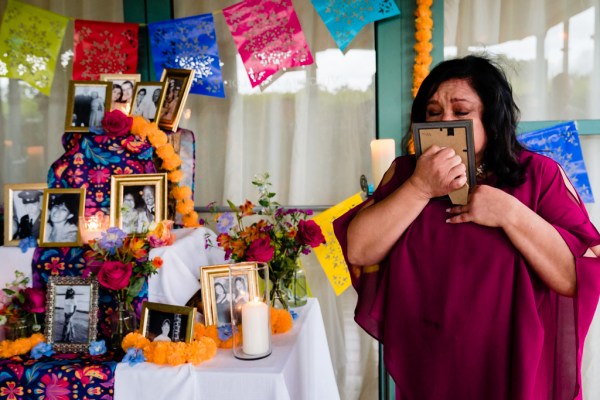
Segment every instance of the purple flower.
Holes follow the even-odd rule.
[[[218,216],[217,219],[216,229],[218,233],[226,233],[234,224],[234,214],[230,212],[226,212],[228,213],[223,213]]]
[[[110,227],[106,232],[102,232],[100,242],[100,248],[108,252],[109,254],[114,255],[117,249],[121,247],[125,238],[128,237],[126,233],[120,229],[116,227]]]
[[[89,352],[92,356],[105,354],[107,350],[106,347],[105,342],[104,340],[100,340],[98,341],[92,341],[89,346]]]
[[[145,362],[146,360],[142,349],[138,349],[134,347],[130,347],[127,351],[125,355],[122,360],[123,363],[127,363],[131,366],[133,366],[139,363]]]
[[[43,356],[45,356],[49,357],[54,354],[54,352],[51,344],[49,343],[41,342],[31,349],[31,357],[35,359],[39,359]]]

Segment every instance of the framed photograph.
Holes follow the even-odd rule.
[[[167,190],[167,173],[153,174],[117,175],[111,176],[110,222],[111,226],[117,226],[128,234],[143,233],[147,231],[149,225],[153,222],[159,222],[166,218]]]
[[[99,286],[97,280],[92,278],[68,277],[61,277],[53,276],[48,279],[46,299],[46,321],[45,336],[46,342],[52,344],[55,351],[60,352],[87,352],[90,343],[96,340],[98,317],[98,292]]]
[[[164,69],[161,78],[161,82],[165,82],[165,96],[162,105],[158,124],[161,129],[176,132],[184,106],[193,81],[194,70],[176,69]]]
[[[79,223],[83,218],[85,210],[85,197],[86,193],[85,188],[72,188],[70,189],[45,189],[44,192],[42,206],[42,216],[40,238],[40,247],[69,247],[78,246],[82,245],[79,227]]]
[[[111,90],[110,103],[107,109],[111,111],[117,109],[128,115],[130,114],[134,91],[135,84],[141,80],[141,74],[100,74],[100,80],[102,81],[111,82],[112,86]]]
[[[89,132],[90,128],[97,128],[101,127],[101,122],[106,111],[109,110],[112,85],[110,82],[95,81],[73,81],[71,80],[69,84],[68,98],[67,102],[65,124],[65,131],[72,132]]]
[[[233,302],[234,312],[241,313],[241,305],[258,296],[259,290],[258,284],[259,278],[255,268],[257,263],[251,262],[242,262],[242,263],[207,266],[200,267],[200,276],[202,292],[202,299],[205,325],[214,325],[221,326],[231,324],[231,311],[230,298]],[[230,282],[229,271],[230,266],[238,271],[234,282]],[[248,270],[246,274],[242,272]]]
[[[130,116],[142,116],[150,122],[154,122],[160,114],[161,108],[165,95],[165,82],[138,82],[135,86]]]
[[[4,246],[17,246],[20,240],[32,236],[39,240],[40,234],[43,192],[47,187],[47,183],[28,183],[24,184],[8,184],[4,186],[4,205],[5,209],[4,224]]]
[[[196,316],[196,309],[193,307],[179,306],[149,302],[144,302],[142,307],[141,324],[140,323],[142,335],[152,341],[186,342],[191,343],[193,336],[193,328]]]

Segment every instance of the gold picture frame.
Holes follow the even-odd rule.
[[[175,132],[178,127],[185,103],[193,82],[194,70],[180,69],[164,69],[161,78],[161,82],[165,82],[165,96],[161,107],[161,111],[158,124],[161,129]]]
[[[52,345],[54,350],[58,352],[87,352],[91,342],[95,341],[97,336],[99,287],[98,280],[90,278],[50,276],[48,280],[46,298],[45,341]]]
[[[129,234],[140,233],[147,231],[149,224],[153,222],[159,222],[166,218],[167,194],[167,173],[162,173],[153,174],[115,175],[111,176],[110,219],[110,225],[118,227]],[[151,198],[154,202],[154,212],[149,208],[153,205],[148,203]]]
[[[203,312],[206,326],[215,325],[220,326],[229,324],[231,321],[231,306],[229,300],[235,290],[234,285],[229,282],[229,268],[234,268],[238,277],[243,275],[244,270],[247,270],[245,286],[247,293],[247,301],[258,296],[259,292],[259,277],[256,268],[257,262],[243,262],[232,264],[224,264],[200,267],[200,276],[202,292]],[[226,292],[222,296],[216,292],[219,286]],[[218,295],[222,300],[217,299]]]
[[[141,322],[140,326],[142,335],[152,341],[165,341],[190,343],[193,338],[193,329],[196,317],[196,308],[192,307],[171,305],[167,304],[148,302],[144,302],[142,306]]]
[[[85,188],[65,188],[63,189],[53,188],[44,190],[42,206],[42,216],[39,243],[39,247],[76,247],[82,244],[79,226],[85,213],[85,200],[86,192]],[[55,211],[52,209],[56,207]]]
[[[110,96],[112,89],[112,83],[103,81],[75,81],[71,80],[69,83],[69,88],[65,119],[65,132],[88,132],[92,129],[97,128],[101,128],[101,122],[110,105]]]
[[[47,183],[24,183],[22,184],[8,184],[4,185],[4,206],[5,210],[4,221],[4,246],[18,246],[20,240],[33,235],[39,241],[42,216],[42,204],[43,192],[47,187]]]
[[[111,82],[112,86],[111,88],[110,105],[106,109],[112,111],[118,109],[127,115],[129,115],[131,108],[134,92],[134,88],[137,82],[141,81],[141,74],[100,74],[100,81]],[[120,88],[120,93],[116,91]]]
[[[151,122],[153,122],[157,120],[160,114],[163,102],[166,94],[165,89],[166,82],[137,82],[135,86],[130,115],[135,116],[139,115]],[[142,97],[142,90],[144,94]]]

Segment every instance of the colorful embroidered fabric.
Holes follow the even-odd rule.
[[[155,69],[157,76],[161,76],[163,69],[167,68],[180,69],[190,69],[195,71],[193,83],[190,91],[192,93],[217,97],[225,97],[213,16],[212,14],[205,14],[196,16],[153,23],[148,25],[148,30]]]
[[[0,27],[0,76],[20,79],[28,83],[45,95],[49,95],[52,86],[57,58],[69,19],[63,16],[23,3],[13,0],[9,0]]]
[[[17,356],[7,359],[0,359],[0,399],[26,399],[39,400],[54,399],[58,400],[77,399],[101,400],[112,399],[114,395],[114,376],[116,365],[110,352],[100,356],[91,356],[87,354],[56,354],[51,357],[43,357],[37,360],[24,356]]]
[[[74,24],[74,55],[72,80],[98,80],[101,74],[135,74],[137,70],[138,58],[138,33],[139,25],[130,23],[117,23],[93,21],[76,20]]]
[[[344,51],[349,44],[366,24],[400,14],[400,12],[394,0],[377,0],[373,1],[355,0],[311,0],[315,8],[340,49]]]
[[[530,150],[548,156],[561,165],[573,185],[582,199],[584,203],[593,203],[594,199],[581,148],[578,132],[574,121],[570,121],[546,128],[529,132],[526,132],[516,137],[520,143]]]
[[[296,13],[290,0],[245,0],[222,10],[223,14],[245,67],[252,87],[258,86],[279,71],[284,69],[309,65],[313,63],[313,58],[308,46]]]

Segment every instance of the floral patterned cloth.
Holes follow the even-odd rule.
[[[44,357],[37,360],[24,356],[17,356],[7,359],[0,359],[0,398],[15,400],[20,399],[45,400],[94,399],[103,400],[112,399],[114,392],[114,375],[117,363],[113,359],[112,352],[99,356],[91,356],[87,354],[54,354],[52,358]]]

